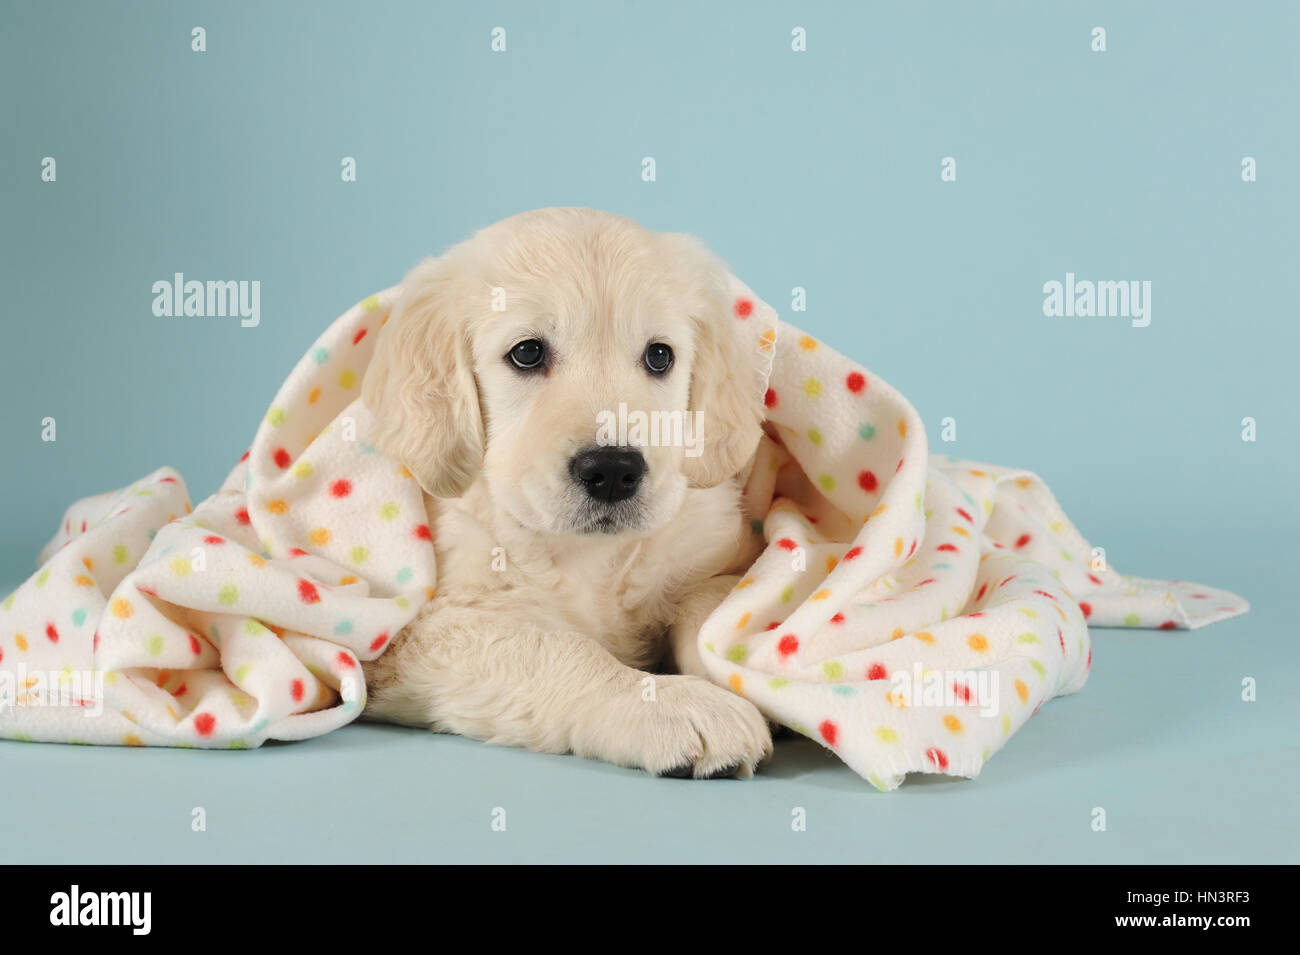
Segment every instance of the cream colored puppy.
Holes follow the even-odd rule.
[[[524,213],[496,224],[409,273],[364,382],[364,400],[375,416],[375,443],[412,472],[426,492],[439,578],[436,596],[378,660],[366,666],[369,689],[366,717],[548,752],[570,752],[664,775],[704,778],[750,774],[772,745],[765,720],[750,702],[707,681],[694,644],[700,626],[757,553],[740,510],[738,479],[749,466],[761,432],[761,402],[747,390],[749,363],[724,323],[732,321],[727,268],[691,237],[650,232],[627,219],[586,209],[562,208]],[[673,414],[701,427],[674,444],[617,445],[600,429],[621,406],[632,412]],[[652,675],[645,670],[672,653],[678,674]]]

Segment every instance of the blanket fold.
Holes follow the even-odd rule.
[[[910,771],[972,776],[1045,701],[1083,686],[1092,660],[1087,625],[1192,629],[1247,611],[1245,600],[1196,584],[1129,577],[1110,569],[1071,523],[1041,480],[1027,471],[929,456],[923,424],[910,404],[884,381],[785,322],[737,280],[734,330],[750,343],[767,424],[743,491],[762,553],[700,632],[700,651],[713,680],[754,701],[768,716],[820,742],[879,789],[893,789]],[[77,501],[42,554],[38,571],[0,604],[0,737],[40,741],[239,748],[320,735],[356,719],[366,699],[360,662],[374,658],[435,592],[436,566],[420,488],[408,472],[366,443],[370,415],[357,396],[376,338],[400,290],[393,288],[364,300],[331,325],[282,383],[249,449],[216,493],[193,508],[180,475],[165,467],[118,491]]]

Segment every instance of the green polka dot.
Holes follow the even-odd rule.
[[[879,791],[885,792],[889,791],[885,783],[875,774],[870,774],[868,777],[868,781]]]
[[[403,567],[397,572],[396,579],[399,584],[404,584],[410,581],[413,575],[413,570],[409,567]]]
[[[364,312],[373,312],[379,309],[379,300],[377,296],[373,295],[366,299],[361,303],[361,307]]]
[[[14,602],[16,595],[16,591],[9,593],[3,604],[4,611],[9,611]]]
[[[336,635],[346,635],[351,633],[353,629],[353,621],[346,619],[341,620],[334,626],[333,631]]]
[[[1031,632],[1027,632],[1020,634],[1017,638],[1017,642],[1023,644],[1037,644],[1040,642],[1037,636]]]
[[[826,676],[830,679],[838,679],[842,677],[844,673],[844,668],[841,662],[832,660],[823,662],[823,670]]]
[[[818,477],[818,483],[822,490],[828,492],[833,491],[836,485],[834,477],[829,474],[823,474]]]
[[[822,434],[818,429],[814,428],[808,431],[807,435],[810,442],[815,445],[821,445],[823,438]]]
[[[357,564],[364,563],[367,559],[369,555],[368,549],[362,546],[358,546],[351,549],[349,553],[349,558],[353,564]]]
[[[112,558],[115,563],[120,564],[124,564],[128,559],[128,550],[123,544],[116,544],[112,550]]]
[[[399,597],[394,598],[394,602],[400,609],[405,610],[409,609],[409,601],[407,598],[399,596]]]
[[[794,592],[793,585],[787,585],[783,590],[781,594],[781,603],[788,603],[792,600]]]
[[[742,644],[733,644],[727,650],[725,656],[728,661],[736,663],[744,663],[747,658],[747,647]]]
[[[262,635],[272,632],[259,621],[254,619],[249,619],[244,622],[243,628],[245,633],[249,635]]]
[[[274,427],[282,426],[286,420],[286,412],[281,408],[277,407],[273,407],[267,412],[266,419],[267,423]]]
[[[227,748],[233,750],[246,750],[248,746],[245,740],[241,739],[231,740],[227,745]]]
[[[48,581],[50,574],[49,569],[43,569],[36,579],[35,584],[36,588],[42,588]]]
[[[870,441],[876,436],[876,430],[874,426],[868,423],[864,423],[859,425],[858,432],[859,436],[864,440]]]
[[[784,678],[775,677],[768,680],[768,686],[772,689],[782,689],[789,685],[789,680]]]
[[[394,520],[400,513],[400,507],[396,502],[388,501],[380,508],[380,516],[385,520]]]
[[[1031,659],[1029,662],[1031,666],[1040,677],[1046,677],[1046,670],[1042,663],[1037,660]]]
[[[148,645],[148,652],[152,655],[156,656],[162,653],[164,646],[164,640],[162,636],[156,634],[149,637]]]
[[[1140,624],[1140,618],[1138,614],[1134,613],[1129,613],[1124,619],[1125,626],[1135,627]]]
[[[235,604],[239,598],[239,592],[237,587],[233,584],[227,584],[220,588],[218,594],[218,602],[225,606],[230,606]]]
[[[249,664],[243,664],[237,668],[234,675],[235,681],[238,684],[244,682],[253,667]]]
[[[177,557],[170,562],[171,570],[178,576],[183,577],[188,576],[191,571],[191,563],[188,557]]]
[[[330,355],[329,350],[323,347],[318,347],[312,350],[312,358],[318,365],[322,365],[329,359]]]
[[[72,620],[74,625],[79,627],[83,625],[88,614],[84,608],[79,608],[72,613]]]

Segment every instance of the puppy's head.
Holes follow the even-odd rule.
[[[762,406],[750,383],[752,361],[726,325],[733,321],[727,269],[694,238],[651,232],[624,218],[584,209],[547,209],[515,216],[481,231],[440,258],[424,261],[409,274],[365,378],[363,396],[375,418],[375,445],[408,468],[429,494],[457,497],[476,481],[484,481],[494,504],[527,528],[546,533],[650,533],[675,515],[687,486],[713,486],[733,476],[745,463],[759,440]]]

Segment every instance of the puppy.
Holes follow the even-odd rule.
[[[424,488],[439,576],[436,596],[378,660],[366,665],[369,694],[364,717],[548,752],[569,752],[672,777],[748,776],[772,748],[768,725],[752,703],[707,681],[695,644],[700,624],[730,590],[759,550],[741,512],[739,485],[761,436],[761,401],[748,390],[750,359],[733,340],[728,270],[693,237],[652,232],[622,217],[580,208],[532,211],[499,222],[409,273],[362,386],[378,449],[403,464]],[[621,446],[600,440],[601,413],[616,414],[621,403],[633,411],[674,413],[699,423],[697,456],[680,446]],[[653,676],[645,669],[663,661],[677,673]]]

